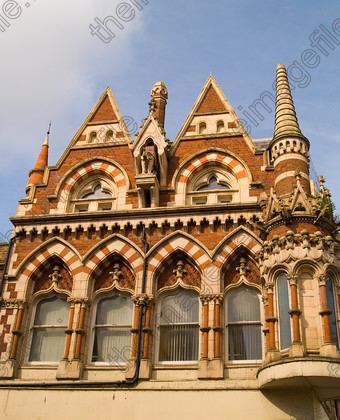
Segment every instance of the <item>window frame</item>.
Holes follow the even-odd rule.
[[[333,302],[334,312],[336,331],[337,341],[333,343],[336,345],[338,351],[340,351],[340,333],[339,329],[340,325],[339,310],[339,299],[337,299],[338,295],[334,278],[331,274],[328,274],[326,278],[326,291],[327,305],[329,309],[331,309],[329,306],[327,288],[327,282],[330,282],[332,286]],[[331,324],[331,320],[330,318],[330,322]]]
[[[164,290],[158,295],[157,302],[156,314],[154,322],[155,338],[154,348],[155,360],[156,365],[163,366],[194,366],[198,364],[200,358],[201,342],[200,326],[201,324],[201,305],[200,296],[198,291],[190,288],[177,287],[176,289],[170,290]],[[191,292],[196,295],[197,299],[198,307],[198,313],[197,322],[185,323],[176,323],[176,325],[197,325],[198,334],[197,355],[197,360],[187,360],[167,361],[163,361],[159,360],[160,352],[160,346],[161,338],[160,329],[161,325],[160,322],[160,318],[162,306],[162,299],[168,296],[175,295],[179,292],[184,292]]]
[[[111,369],[116,369],[118,370],[125,369],[129,362],[129,360],[125,363],[112,363],[112,361],[92,361],[95,339],[96,328],[97,326],[96,322],[98,307],[99,303],[104,300],[112,298],[116,296],[123,296],[129,298],[131,301],[132,308],[131,315],[131,323],[128,325],[117,325],[116,327],[117,329],[122,328],[129,328],[130,332],[130,356],[131,358],[132,340],[132,331],[133,325],[134,315],[136,308],[132,301],[132,297],[131,293],[126,292],[115,289],[115,290],[109,293],[101,293],[96,297],[94,302],[93,307],[90,326],[90,337],[88,349],[88,353],[87,362],[89,366],[94,367],[108,367]],[[110,327],[116,328],[115,327],[110,324],[104,324],[99,326],[103,328]]]
[[[247,283],[243,282],[226,290],[224,296],[224,309],[223,313],[224,325],[224,332],[225,336],[223,341],[224,341],[225,350],[224,355],[224,365],[236,365],[255,364],[259,364],[263,362],[264,358],[264,339],[263,335],[262,330],[264,323],[264,314],[262,302],[262,298],[261,291],[256,287]],[[260,333],[261,351],[262,359],[253,359],[231,360],[229,358],[229,336],[228,325],[260,325]],[[260,317],[259,321],[250,321],[234,322],[231,324],[228,323],[228,305],[227,303],[228,299],[228,295],[233,291],[243,286],[252,289],[256,292],[259,301],[259,305]]]
[[[50,293],[46,295],[44,294],[38,296],[33,300],[32,304],[32,308],[30,316],[30,320],[28,336],[26,341],[27,345],[27,350],[24,356],[24,364],[31,366],[58,366],[63,357],[65,349],[66,341],[66,335],[65,331],[68,327],[68,319],[66,325],[58,327],[47,325],[39,325],[39,327],[35,328],[35,319],[38,305],[45,300],[50,300],[53,298],[58,298],[64,300],[68,304],[68,308],[70,312],[70,304],[66,301],[69,296],[60,293],[56,293],[50,294]],[[44,361],[30,360],[31,351],[33,340],[34,330],[40,328],[55,328],[59,329],[63,328],[64,332],[64,350],[61,359],[57,361]],[[69,311],[68,313],[68,317],[69,319]]]
[[[291,346],[293,342],[292,319],[292,318],[289,313],[289,312],[291,308],[291,298],[289,281],[287,272],[283,271],[281,271],[276,274],[275,279],[276,310],[277,320],[277,325],[276,329],[277,335],[278,350],[282,353],[288,353]],[[289,323],[290,331],[290,343],[288,347],[282,348],[281,347],[281,332],[280,317],[279,300],[278,285],[277,285],[279,277],[283,275],[285,275],[287,283],[288,306]],[[297,292],[299,296],[299,291],[297,291]]]

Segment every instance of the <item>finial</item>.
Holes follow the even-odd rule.
[[[305,138],[300,130],[291,93],[287,72],[284,64],[278,64],[276,75],[276,106],[275,121],[274,140],[284,137],[291,136]]]

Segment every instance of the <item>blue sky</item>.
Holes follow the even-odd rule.
[[[135,18],[123,24],[124,29],[115,28],[115,38],[106,44],[90,33],[89,25],[108,16],[117,16],[116,7],[121,2],[104,0],[48,0],[30,0],[30,7],[25,7],[26,1],[17,0],[22,7],[20,16],[9,21],[10,26],[0,33],[1,64],[0,69],[0,197],[0,233],[5,236],[11,226],[7,218],[15,213],[17,200],[24,197],[27,175],[34,163],[44,137],[48,122],[52,121],[50,163],[54,164],[107,84],[110,85],[123,115],[131,117],[139,123],[148,111],[149,92],[154,82],[164,79],[169,91],[166,124],[167,137],[174,139],[208,76],[211,72],[242,119],[242,113],[236,108],[241,107],[245,110],[265,90],[271,91],[277,63],[296,64],[291,73],[295,87],[293,94],[301,130],[310,139],[312,161],[317,173],[324,175],[340,214],[339,162],[340,142],[340,77],[340,46],[334,42],[333,47],[322,43],[327,55],[311,45],[310,35],[322,25],[331,30],[332,24],[340,15],[340,7],[338,1],[292,0],[279,1],[251,0],[171,0],[139,0],[142,10],[135,9]],[[251,134],[253,138],[269,137],[273,134],[274,112],[265,112],[258,126],[251,124]],[[320,62],[312,68],[297,67],[301,62],[301,55],[308,48],[317,51]],[[0,0],[0,18],[1,8],[5,1]],[[138,0],[127,0],[131,5]]]

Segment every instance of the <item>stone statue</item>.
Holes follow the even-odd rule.
[[[141,161],[142,173],[145,174],[150,174],[154,173],[155,169],[155,157],[153,153],[147,150],[145,146],[142,149],[141,157]]]

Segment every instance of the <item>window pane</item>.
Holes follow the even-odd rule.
[[[48,299],[39,302],[37,306],[34,325],[64,326],[66,327],[68,321],[69,311],[69,304],[64,299],[58,298],[54,298]]]
[[[131,350],[130,341],[130,328],[121,328],[117,329],[102,327],[96,328],[92,361],[104,361],[114,365],[126,364],[130,357]]]
[[[175,325],[173,326],[161,326],[160,331],[160,340],[159,361],[192,361],[198,359],[198,350],[199,330],[198,325]]]
[[[198,359],[199,328],[198,324],[199,320],[199,303],[198,296],[195,292],[180,290],[175,294],[169,295],[162,298],[160,302],[161,306],[160,315],[160,336],[159,361],[192,361]]]
[[[96,325],[131,325],[133,305],[132,299],[128,296],[121,295],[117,295],[100,301],[97,308],[97,312]]]
[[[260,310],[260,301],[258,292],[254,289],[246,286],[241,286],[231,291],[227,296],[226,302],[227,320],[228,360],[258,360],[262,359],[261,315]],[[252,324],[246,324],[250,322]]]
[[[253,321],[260,321],[260,303],[259,299],[258,294],[254,289],[248,287],[242,286],[235,289],[230,292],[228,296],[227,309],[228,307],[228,323],[232,322]]]
[[[230,325],[228,328],[229,335],[228,340],[228,346],[229,360],[258,360],[262,359],[261,327],[261,325]]]
[[[332,341],[336,344],[339,349],[338,336],[337,325],[336,316],[336,312],[334,298],[334,294],[333,283],[331,279],[328,279],[326,283],[327,299],[328,308],[332,311],[329,317],[330,321],[330,325]]]
[[[113,365],[119,365],[127,363],[130,357],[131,349],[130,340],[132,319],[133,303],[129,295],[117,295],[102,300],[97,304],[97,309],[95,333],[92,357],[92,361],[107,362]]]
[[[283,273],[278,276],[277,282],[278,305],[279,319],[280,341],[280,350],[288,348],[291,344],[291,327],[289,311],[289,305],[288,284],[287,275]]]
[[[199,316],[199,309],[198,298],[197,294],[193,292],[185,291],[181,290],[175,294],[167,296],[162,298],[161,303],[161,311],[160,320],[161,324],[185,323],[188,322],[198,322]]]
[[[29,360],[31,361],[52,362],[56,362],[61,360],[64,352],[65,338],[64,328],[41,328],[33,330],[33,335]]]

